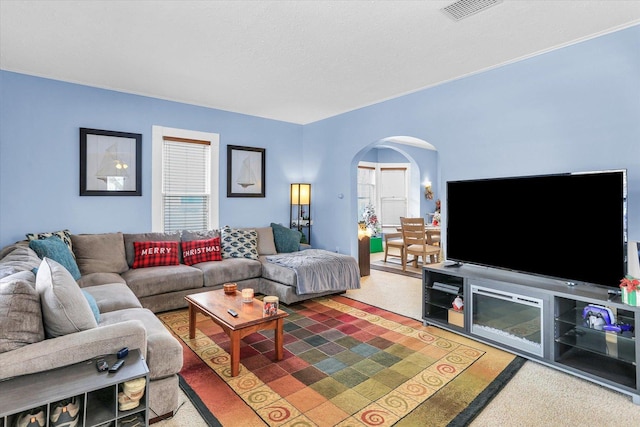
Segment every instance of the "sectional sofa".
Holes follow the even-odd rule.
[[[299,294],[296,271],[269,261],[283,252],[293,252],[299,249],[299,237],[283,226],[273,224],[267,227],[212,230],[204,232],[181,231],[165,233],[137,233],[71,234],[68,230],[27,235],[28,240],[9,245],[0,251],[0,388],[3,379],[35,373],[112,354],[124,347],[140,349],[150,369],[149,396],[150,418],[159,418],[172,414],[178,406],[178,373],[182,366],[182,347],[154,314],[187,306],[184,297],[189,294],[222,287],[225,282],[236,282],[239,289],[251,287],[258,293],[278,296],[281,302],[288,304],[314,297],[336,293],[359,287],[358,261],[347,255],[331,254],[343,266],[329,288],[321,288],[318,292]],[[326,256],[326,251],[308,250],[310,254]]]

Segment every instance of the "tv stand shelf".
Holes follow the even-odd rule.
[[[607,288],[580,284],[571,286],[562,281],[466,264],[454,267],[435,264],[423,267],[423,322],[446,329],[494,346],[631,396],[633,403],[640,405],[640,368],[638,364],[640,345],[635,336],[636,325],[640,326],[640,308],[623,304],[619,295],[610,295]],[[449,316],[455,296],[463,298],[464,306],[460,321],[453,321]],[[612,331],[604,330],[603,318],[613,316],[611,324],[621,329]],[[589,321],[589,313],[595,314],[591,306],[595,306],[597,316]],[[605,310],[605,315],[598,314],[600,310]]]

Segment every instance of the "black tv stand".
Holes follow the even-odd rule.
[[[633,404],[640,404],[640,340],[636,340],[634,329],[640,326],[640,308],[622,303],[620,294],[616,289],[594,286],[568,286],[564,281],[464,264],[452,269],[442,263],[423,267],[423,324],[440,327],[499,348],[631,396]],[[619,333],[590,326],[584,317],[584,308],[590,305],[604,306],[614,314],[616,324],[630,325],[631,329]],[[452,303],[457,296],[464,300],[464,310],[453,310]],[[512,328],[509,319],[519,319],[527,328]],[[507,340],[504,332],[526,330],[521,337],[517,332],[510,333]],[[493,334],[496,325],[503,325],[497,334]]]

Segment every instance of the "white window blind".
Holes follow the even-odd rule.
[[[192,140],[181,138],[163,137],[163,158],[162,191],[164,226],[164,231],[189,230],[209,230],[209,215],[211,194],[210,181],[211,168],[210,161],[210,143],[206,141]]]
[[[357,184],[358,184],[357,192],[359,220],[362,220],[362,215],[367,205],[373,205],[375,208],[375,168],[366,166],[358,166]]]
[[[400,217],[406,217],[408,209],[407,186],[407,168],[403,167],[391,168],[386,168],[382,167],[380,171],[381,174],[380,197],[381,208],[380,217],[383,226],[400,226]]]

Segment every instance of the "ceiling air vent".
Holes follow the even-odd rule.
[[[502,2],[504,0],[460,0],[440,10],[442,10],[448,16],[457,21],[477,13]]]

